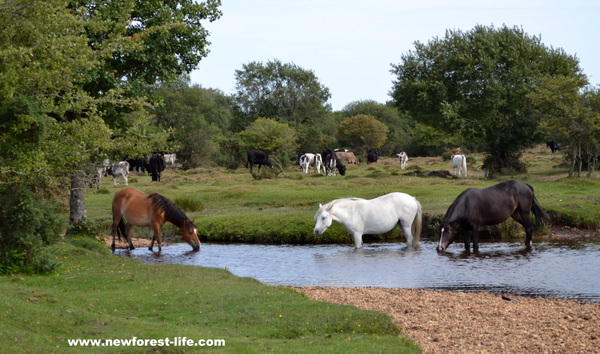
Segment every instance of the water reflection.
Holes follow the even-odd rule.
[[[144,247],[132,251],[116,250],[116,254],[132,257],[148,263],[175,263],[228,269],[235,275],[255,278],[266,284],[298,286],[366,286],[498,292],[529,296],[559,297],[591,301],[600,301],[600,284],[596,272],[600,267],[600,245],[589,243],[571,244],[537,243],[529,250],[521,243],[492,242],[483,244],[478,252],[466,252],[456,245],[451,246],[448,251],[438,254],[435,250],[436,243],[425,241],[416,250],[399,243],[368,244],[365,248],[357,250],[347,245],[308,245],[304,246],[286,245],[204,244],[200,251],[190,251],[188,244],[174,244],[162,248],[162,252],[151,252]]]

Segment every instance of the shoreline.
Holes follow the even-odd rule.
[[[530,298],[505,294],[513,301],[507,301],[500,295],[487,292],[463,292],[391,288],[376,288],[294,287],[295,290],[314,300],[354,306],[387,314],[402,331],[403,335],[413,340],[427,353],[474,353],[543,352],[596,353],[600,352],[600,302],[586,302],[556,298]]]

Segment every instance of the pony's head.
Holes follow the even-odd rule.
[[[332,217],[330,213],[333,204],[330,203],[323,206],[323,205],[319,204],[319,209],[315,215],[314,220],[315,218],[316,224],[313,232],[315,236],[320,237],[326,230],[326,229],[330,227],[332,223]]]
[[[185,220],[181,229],[184,241],[185,241],[192,247],[194,251],[200,250],[201,244],[199,238],[197,234],[197,230],[196,226],[193,221]]]
[[[446,250],[449,245],[453,242],[454,238],[454,234],[451,225],[447,223],[442,223],[442,224],[439,229],[439,233],[440,237],[438,245],[435,249],[439,252]]]

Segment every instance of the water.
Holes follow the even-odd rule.
[[[188,244],[173,244],[162,248],[162,253],[152,252],[145,248],[139,248],[133,251],[117,250],[117,254],[137,259],[147,263],[174,263],[227,269],[237,276],[254,278],[265,284],[293,286],[380,287],[415,288],[445,290],[484,291],[528,296],[557,297],[578,300],[600,302],[600,245],[592,243],[565,244],[545,242],[534,244],[532,251],[527,251],[522,243],[491,242],[481,244],[479,253],[465,253],[461,244],[452,244],[447,252],[439,254],[435,251],[436,244],[428,241],[422,241],[419,250],[408,249],[404,243],[370,243],[359,251],[348,245],[268,245],[204,243],[200,252],[193,252]]]

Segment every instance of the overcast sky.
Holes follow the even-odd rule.
[[[500,27],[505,24],[510,27],[518,26],[531,36],[540,36],[546,46],[564,49],[566,53],[577,57],[584,72],[592,84],[600,85],[600,0],[504,0],[500,1],[472,0],[369,0],[222,0],[222,18],[214,22],[204,24],[210,32],[210,52],[191,76],[192,83],[208,88],[220,89],[227,94],[235,93],[235,70],[241,70],[243,64],[255,61],[264,63],[276,59],[314,72],[320,83],[329,89],[332,96],[329,102],[335,110],[340,110],[350,102],[368,99],[383,103],[391,99],[389,95],[394,77],[390,72],[392,62],[399,65],[402,55],[414,49],[414,41],[426,43],[432,38],[444,36],[447,29],[469,31],[477,25]]]

